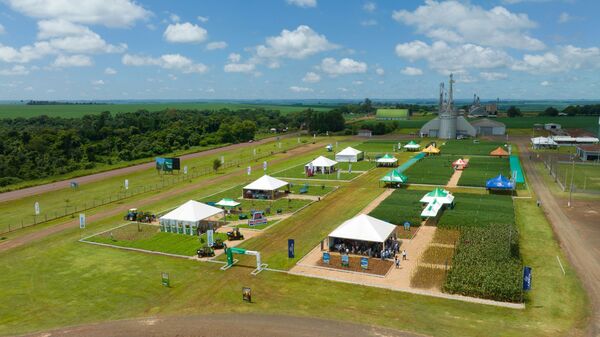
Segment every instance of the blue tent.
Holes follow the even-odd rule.
[[[486,188],[489,189],[513,189],[514,185],[512,181],[501,174],[496,177],[488,180],[487,180],[486,184]]]

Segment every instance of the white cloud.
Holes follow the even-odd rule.
[[[205,23],[209,21],[209,18],[205,16],[197,16],[198,21],[203,22],[201,23]]]
[[[229,63],[224,66],[224,71],[230,73],[249,73],[254,71],[255,69],[255,64],[251,63]]]
[[[542,86],[550,86],[551,84],[551,83],[547,81],[543,81],[539,84]]]
[[[324,35],[320,35],[308,26],[304,25],[300,25],[295,30],[291,31],[284,29],[279,36],[268,37],[265,44],[256,47],[256,55],[261,58],[280,58],[303,59],[309,56],[325,51],[337,48],[335,44],[330,43]]]
[[[354,80],[356,81],[352,81],[352,84],[356,85],[360,85],[364,84],[364,82],[359,80]]]
[[[378,24],[377,20],[373,19],[368,19],[370,20],[364,20],[360,22],[361,25],[366,27],[370,26],[374,26]]]
[[[413,12],[404,10],[394,11],[393,18],[397,21],[415,27],[417,32],[425,35],[433,39],[454,43],[473,44],[495,47],[505,47],[529,50],[539,50],[545,48],[544,42],[532,37],[527,32],[537,26],[526,14],[509,12],[505,7],[498,6],[488,10],[476,5],[454,1],[444,1],[426,0],[424,5],[420,6]]]
[[[113,75],[117,74],[117,71],[114,69],[110,67],[106,67],[108,68],[105,68],[104,73],[107,75]]]
[[[214,41],[216,42],[211,42],[206,45],[206,49],[209,50],[214,50],[227,48],[228,44],[224,41]]]
[[[172,22],[177,23],[181,21],[181,19],[177,14],[171,13],[169,16],[169,18]]]
[[[317,6],[317,0],[286,0],[288,4],[289,4],[304,8],[315,7]]]
[[[27,68],[22,65],[15,65],[11,68],[7,69],[1,69],[0,71],[0,75],[7,76],[19,76],[28,75],[30,72]]]
[[[38,22],[38,32],[37,37],[41,40],[47,40],[50,47],[59,51],[63,51],[71,53],[119,53],[124,51],[128,48],[126,44],[115,45],[109,44],[97,34],[89,29],[88,27],[60,19],[53,20],[42,20]]]
[[[365,73],[367,70],[367,64],[363,62],[356,61],[352,59],[348,58],[344,58],[338,61],[333,58],[326,58],[321,61],[320,69],[324,72],[332,76],[357,73]]]
[[[207,66],[201,63],[195,63],[190,59],[179,54],[165,54],[157,58],[155,58],[144,56],[125,54],[122,58],[122,62],[124,65],[135,66],[158,66],[165,69],[176,70],[180,71],[183,73],[204,73],[208,70]]]
[[[411,61],[424,60],[428,61],[429,67],[443,73],[450,71],[455,71],[471,68],[484,69],[501,67],[510,65],[514,60],[504,51],[471,44],[467,44],[455,46],[451,46],[442,41],[437,41],[430,45],[421,41],[417,40],[411,42],[399,44],[395,47],[396,54],[400,57]]]
[[[363,6],[363,10],[365,10],[367,12],[371,13],[375,11],[377,7],[375,3],[373,2],[366,2]]]
[[[313,89],[311,88],[305,87],[293,86],[292,86],[288,88],[290,90],[297,93],[306,92],[313,92]]]
[[[127,0],[87,0],[83,1],[79,0],[6,0],[6,3],[14,10],[30,17],[45,19],[61,19],[72,22],[88,24],[97,24],[112,27],[128,27],[134,24],[136,21],[145,19],[149,17],[151,13],[133,1]]]
[[[378,66],[375,71],[377,75],[383,76],[385,74],[385,70],[383,68],[379,67]]]
[[[175,43],[198,43],[206,40],[207,36],[207,31],[203,28],[197,25],[187,22],[185,23],[177,23],[168,25],[163,35],[163,36],[168,42]]]
[[[558,23],[562,23],[560,24],[566,23],[572,20],[574,18],[571,15],[565,12],[561,12],[558,19]]]
[[[528,54],[524,55],[522,60],[515,62],[512,67],[513,70],[523,71],[535,74],[553,72],[563,72],[585,68],[600,68],[600,48],[596,47],[584,48],[577,47],[570,45],[557,47],[556,50],[542,54]]]
[[[105,83],[104,81],[100,79],[101,80],[95,80],[91,82],[92,85],[99,86],[104,85]]]
[[[38,27],[38,32],[37,37],[42,40],[51,38],[68,36],[87,35],[94,34],[88,27],[70,22],[62,19],[54,19],[52,20],[42,20],[37,23]]]
[[[506,73],[494,72],[480,72],[479,74],[481,78],[482,78],[489,81],[499,80],[508,78],[508,76]]]
[[[302,81],[308,83],[315,83],[320,81],[321,79],[320,75],[314,72],[307,72],[303,78]]]
[[[420,68],[412,67],[408,66],[401,70],[401,73],[405,75],[412,76],[418,76],[423,74],[423,72]]]
[[[67,56],[63,55],[59,55],[53,63],[53,66],[61,68],[70,67],[83,67],[92,66],[93,62],[89,56],[83,55],[73,55]]]
[[[230,53],[228,56],[228,61],[231,63],[236,63],[240,62],[241,58],[241,55],[238,53]]]
[[[30,46],[24,46],[18,49],[0,44],[0,61],[11,63],[27,63],[37,59],[39,59],[49,54],[55,53],[55,50],[51,47],[49,43],[44,41],[45,42],[37,42]]]

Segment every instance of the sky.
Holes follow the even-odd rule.
[[[48,99],[52,100],[203,99],[361,99],[365,97],[388,99],[436,98],[440,83],[453,73],[456,80],[456,97],[461,98],[479,97],[492,99],[600,99],[600,20],[600,0],[492,0],[488,1],[396,0],[204,0],[200,1],[64,0],[0,0],[0,100]]]

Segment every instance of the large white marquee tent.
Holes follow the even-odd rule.
[[[219,219],[223,216],[223,210],[219,208],[215,207],[199,202],[192,200],[190,200],[175,209],[160,217],[159,220],[161,231],[192,235],[197,235],[198,231],[205,232],[206,230],[214,228],[219,223]]]
[[[358,150],[351,147],[347,147],[335,155],[335,160],[339,162],[356,162],[364,159],[364,152]]]

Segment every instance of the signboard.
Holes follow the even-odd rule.
[[[170,287],[170,283],[169,274],[165,272],[163,272],[161,273],[162,285],[166,287]]]
[[[349,164],[348,173],[352,173],[352,164]]]
[[[81,213],[80,215],[79,213],[79,225],[80,229],[84,229],[86,225],[86,219],[85,214]]]
[[[256,148],[254,148],[253,151],[253,155],[256,156]]]
[[[406,230],[410,230],[410,226],[411,226],[410,222],[406,221],[405,221],[403,225],[405,231]]]
[[[225,163],[224,156],[221,156],[220,158],[221,164],[224,164]]]
[[[247,169],[247,175],[251,175],[252,168],[250,167],[252,166],[248,166]]]
[[[368,261],[369,262],[367,257],[361,257],[361,261],[360,264],[362,269],[364,270],[368,269],[368,263],[369,265]]]
[[[323,263],[325,264],[329,264],[330,262],[330,256],[329,252],[323,252]]]
[[[263,170],[266,171],[267,171],[267,165],[268,167],[267,161],[264,161],[263,164]]]
[[[188,170],[188,166],[186,166],[188,165],[184,166],[184,174],[186,174],[187,176]]]
[[[125,179],[124,184],[125,190],[128,190],[129,184],[129,180],[127,179]]]
[[[294,258],[295,256],[294,247],[294,243],[295,245],[294,239],[288,239],[288,258]]]
[[[341,262],[342,266],[347,267],[349,266],[349,256],[347,255],[341,255]]]
[[[169,158],[157,157],[155,158],[156,162],[156,169],[161,171],[170,172],[174,170],[180,170],[180,158]]]
[[[251,288],[247,287],[243,287],[242,289],[243,301],[247,302],[251,302]]]
[[[34,207],[34,209],[35,215],[39,215],[40,213],[40,207],[39,202],[35,202]]]
[[[211,229],[210,228],[207,232],[207,238],[208,246],[211,247],[214,245],[214,231]]]
[[[531,290],[532,274],[532,268],[527,266],[525,266],[523,272],[523,289],[524,291],[528,291]]]

